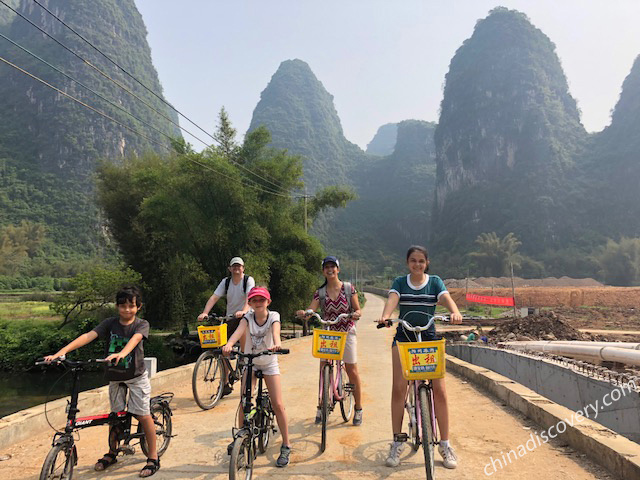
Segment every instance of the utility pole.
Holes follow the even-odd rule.
[[[307,199],[308,199],[306,186],[305,185],[304,202],[304,225],[305,233],[309,232],[308,231],[307,220]]]

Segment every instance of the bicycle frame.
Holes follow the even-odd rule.
[[[78,379],[83,363],[81,362],[71,362],[67,361],[67,365],[71,365],[72,379],[72,388],[71,397],[66,408],[67,414],[67,421],[65,427],[64,432],[56,432],[52,441],[52,446],[59,442],[68,442],[74,445],[73,432],[87,428],[109,424],[111,427],[122,426],[122,438],[126,447],[133,439],[141,439],[145,436],[143,432],[137,433],[131,433],[131,422],[134,415],[127,411],[112,412],[107,414],[102,414],[83,417],[77,417],[78,410],[79,392]],[[151,398],[151,404],[165,402],[168,404],[173,396],[171,392]],[[40,364],[44,364],[44,362],[37,362],[36,365]]]
[[[341,360],[338,361],[334,360],[323,360],[321,364],[319,380],[318,399],[320,404],[322,400],[322,390],[324,375],[324,366],[328,364],[329,366],[329,371],[331,386],[330,391],[330,407],[332,411],[335,406],[335,404],[346,398],[338,392],[338,387],[341,383],[342,379],[342,368],[345,363]],[[334,363],[336,367],[336,373],[334,376]]]

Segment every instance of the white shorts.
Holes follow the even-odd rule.
[[[357,364],[357,338],[355,333],[349,332],[347,335],[343,357],[342,359],[344,363],[349,364]]]
[[[112,413],[126,410],[135,415],[150,415],[150,402],[151,386],[147,371],[137,377],[124,381],[111,381],[109,384],[109,396]],[[129,394],[127,402],[127,390]]]
[[[259,370],[262,371],[263,375],[279,375],[280,373],[278,361],[277,357],[274,356],[269,358],[269,362],[263,365],[259,365],[253,364],[253,371],[254,373]],[[263,358],[265,357],[260,357]]]

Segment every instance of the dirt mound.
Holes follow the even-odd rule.
[[[580,332],[559,316],[554,311],[546,311],[538,314],[516,319],[506,322],[487,333],[490,342],[511,341],[544,340],[590,340],[591,337]]]
[[[593,278],[584,278],[576,279],[565,276],[559,278],[551,277],[540,279],[526,279],[514,276],[513,283],[516,288],[523,287],[600,287],[604,285]],[[453,279],[445,280],[445,283],[448,288],[467,288],[471,289],[484,288],[512,288],[511,277],[477,277],[479,278],[459,279]]]

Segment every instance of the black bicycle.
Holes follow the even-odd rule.
[[[214,407],[222,397],[224,388],[226,381],[231,385],[240,379],[241,375],[241,367],[240,362],[232,362],[233,358],[224,357],[219,349],[205,348],[197,360],[195,364],[192,376],[192,390],[194,399],[199,407],[204,410],[208,410]],[[210,314],[206,323],[220,325],[231,319],[236,318],[232,315],[226,316],[219,316],[215,314]],[[225,379],[225,366],[228,373],[228,379]]]
[[[135,453],[136,440],[145,455],[149,453],[145,435],[141,424],[133,425],[132,421],[135,417],[129,412],[123,411],[86,417],[77,417],[79,391],[78,380],[80,371],[90,364],[105,363],[106,360],[72,361],[62,358],[50,363],[43,361],[38,361],[34,364],[50,366],[57,364],[62,364],[72,372],[72,382],[71,399],[67,401],[67,421],[64,431],[56,431],[53,438],[52,447],[45,459],[39,479],[44,480],[71,480],[78,458],[75,444],[74,433],[79,430],[90,427],[108,424],[110,428],[109,439],[109,450],[126,455]],[[159,458],[167,450],[172,434],[172,412],[170,404],[174,394],[167,392],[150,399],[150,412],[156,427],[157,453]]]
[[[241,398],[241,403],[243,411],[243,427],[232,429],[233,440],[230,452],[229,479],[234,480],[251,480],[253,472],[253,463],[258,453],[264,453],[268,446],[271,435],[276,433],[277,429],[274,425],[274,414],[267,389],[263,385],[263,375],[261,370],[254,372],[258,383],[255,405],[252,401],[252,378],[254,365],[253,360],[258,357],[265,355],[282,354],[288,354],[290,349],[283,349],[276,351],[265,351],[254,354],[246,354],[234,349],[233,353],[246,361],[244,372],[246,380]],[[221,349],[216,349],[217,353],[221,355]]]

